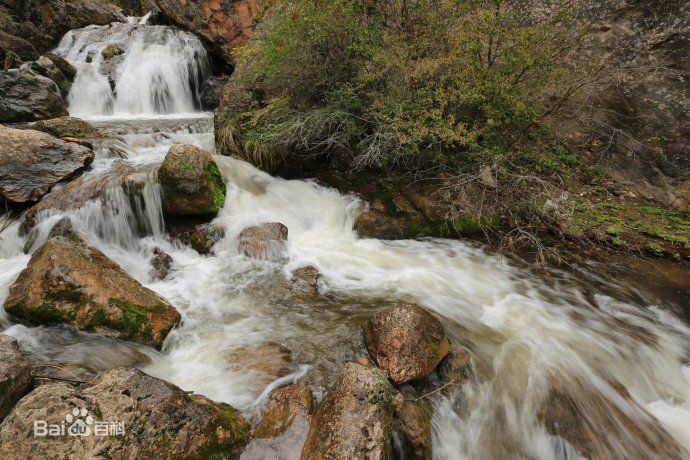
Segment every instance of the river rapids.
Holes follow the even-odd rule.
[[[645,288],[647,278],[611,277],[603,266],[591,263],[567,270],[534,268],[516,256],[498,256],[475,242],[439,239],[385,241],[358,237],[352,226],[366,203],[310,181],[285,180],[265,173],[244,162],[227,157],[214,156],[228,184],[225,205],[213,223],[226,230],[212,255],[202,255],[166,235],[160,189],[154,171],[172,144],[192,144],[214,153],[213,114],[200,111],[199,94],[210,67],[203,45],[194,35],[171,27],[147,25],[145,19],[67,32],[55,51],[79,69],[68,99],[70,114],[85,119],[110,135],[95,144],[95,163],[69,192],[55,188],[45,199],[58,204],[38,212],[38,223],[28,243],[15,224],[0,235],[0,304],[7,298],[8,289],[57,220],[68,215],[89,244],[97,247],[140,282],[168,299],[182,314],[182,324],[168,336],[162,351],[61,327],[31,327],[13,322],[0,308],[0,331],[17,338],[23,351],[36,361],[68,362],[94,372],[128,364],[186,389],[235,406],[255,422],[270,391],[288,382],[309,384],[319,397],[324,395],[346,363],[366,354],[359,329],[363,319],[398,299],[420,304],[441,319],[452,341],[470,349],[478,379],[453,396],[432,395],[434,459],[482,459],[493,458],[580,459],[573,447],[547,431],[541,417],[551,388],[565,389],[591,430],[616,426],[609,434],[611,458],[648,458],[652,455],[641,438],[647,422],[654,417],[680,446],[690,452],[690,331],[682,298]],[[237,251],[237,236],[244,227],[264,222],[281,222],[290,229],[285,255],[276,262],[249,259]],[[298,307],[284,302],[273,288],[295,268],[313,264],[321,274],[318,299]],[[237,350],[269,341],[292,351],[291,368],[277,380],[265,376],[260,367],[237,358]],[[151,278],[149,262],[156,247],[173,256],[173,270],[163,281]],[[123,163],[135,169],[145,183],[135,200],[130,200],[116,171]],[[122,52],[107,60],[107,48]],[[88,199],[96,187],[103,199]]]

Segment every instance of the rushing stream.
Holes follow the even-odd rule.
[[[226,203],[214,223],[226,229],[212,255],[203,256],[167,236],[155,168],[173,143],[193,144],[214,153],[213,116],[199,111],[199,90],[210,69],[203,46],[194,35],[168,27],[131,23],[95,26],[69,32],[55,50],[79,69],[68,99],[71,114],[86,119],[112,136],[96,143],[96,161],[86,175],[43,199],[55,205],[38,212],[38,224],[29,241],[18,234],[18,223],[0,235],[0,304],[30,257],[22,249],[35,250],[60,216],[68,215],[87,241],[121,265],[129,274],[170,301],[182,314],[182,323],[167,339],[162,352],[62,327],[31,327],[13,323],[0,309],[0,324],[34,360],[69,363],[92,373],[116,366],[133,365],[188,390],[234,405],[255,421],[269,390],[286,382],[299,381],[311,385],[319,396],[326,393],[345,363],[365,354],[359,326],[369,315],[395,300],[417,302],[440,317],[453,341],[471,350],[478,381],[465,387],[462,397],[433,396],[434,458],[578,458],[571,447],[546,432],[539,414],[552,387],[564,389],[583,411],[590,429],[608,429],[602,418],[613,418],[614,458],[650,458],[639,433],[653,414],[678,444],[690,451],[690,329],[681,316],[683,298],[650,293],[632,280],[614,280],[594,264],[569,271],[535,269],[516,257],[499,257],[475,243],[436,239],[389,241],[359,238],[352,228],[364,202],[309,181],[290,181],[270,176],[241,161],[215,156],[228,184]],[[260,261],[238,254],[236,237],[244,227],[263,222],[281,222],[289,228],[288,248],[278,262]],[[286,301],[273,288],[295,268],[313,264],[321,274],[318,299],[297,306]],[[244,351],[263,343],[276,343],[292,351],[290,364],[277,381],[262,368],[261,357]],[[173,271],[163,280],[152,279],[150,261],[156,247],[173,256]],[[142,185],[132,201],[123,182],[122,168],[135,173]],[[103,51],[114,45],[121,53],[106,61]]]

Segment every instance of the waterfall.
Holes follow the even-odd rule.
[[[67,32],[54,52],[74,64],[78,72],[68,97],[69,111],[74,116],[124,116],[191,113],[198,110],[200,106],[199,96],[202,83],[209,75],[209,65],[206,52],[201,42],[195,35],[168,26],[148,26],[144,20],[116,23],[104,26],[91,26]]]

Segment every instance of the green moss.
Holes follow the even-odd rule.
[[[471,236],[480,234],[495,227],[498,223],[499,219],[495,216],[477,218],[470,216],[462,216],[451,222],[451,226],[455,233],[461,236]]]
[[[109,44],[106,48],[102,50],[101,54],[105,60],[109,60],[113,58],[115,56],[121,53],[121,51],[117,46],[113,44]]]
[[[186,160],[185,160],[181,162],[181,167],[186,170],[193,170],[194,168],[193,164],[190,162]]]
[[[202,212],[207,213],[216,213],[224,206],[226,190],[226,185],[219,169],[215,162],[212,162],[206,169],[206,174],[212,194],[212,203]]]
[[[106,328],[115,330],[124,333],[127,337],[140,336],[148,339],[152,339],[152,329],[148,324],[149,322],[147,314],[148,309],[145,309],[132,303],[113,298],[111,298],[108,303],[118,308],[123,312],[121,318],[114,318],[105,314],[102,310],[97,312],[93,315],[90,325],[93,328]],[[157,306],[153,308],[155,310],[161,307]]]
[[[53,305],[48,303],[44,303],[35,308],[21,308],[22,315],[30,322],[33,324],[52,324],[68,322],[69,318],[60,310]]]
[[[61,138],[69,137],[74,138],[83,138],[85,137],[84,134],[78,133],[72,133],[66,132],[68,133],[62,133],[58,136]]]
[[[662,247],[659,244],[655,243],[651,243],[647,244],[646,249],[653,254],[659,256],[663,255],[664,251]]]

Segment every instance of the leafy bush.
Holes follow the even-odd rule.
[[[268,169],[293,155],[338,155],[347,157],[352,168],[377,168],[383,171],[425,172],[444,179],[449,191],[463,193],[457,188],[479,183],[480,173],[487,164],[500,183],[493,193],[525,198],[519,207],[541,210],[547,197],[534,197],[559,184],[565,171],[577,166],[580,160],[554,141],[546,121],[582,85],[592,68],[577,59],[585,34],[571,24],[569,6],[565,3],[540,19],[525,14],[524,2],[513,3],[501,0],[278,0],[264,19],[251,43],[237,52],[238,67],[229,84],[219,114],[219,141],[221,149]]]

